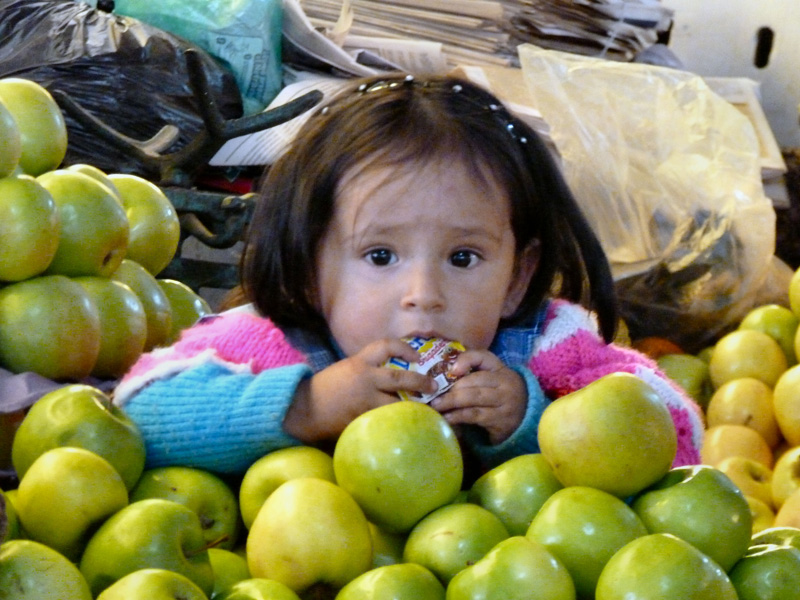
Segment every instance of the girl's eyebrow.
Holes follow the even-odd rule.
[[[354,231],[345,237],[346,240],[362,239],[365,237],[390,235],[396,231],[403,228],[403,225],[390,226],[374,223],[366,226],[364,229]],[[475,238],[486,238],[498,243],[502,239],[503,231],[501,231],[496,234],[489,231],[483,226],[477,225],[473,227],[456,227],[450,230],[456,237]]]

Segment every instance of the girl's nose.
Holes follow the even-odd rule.
[[[409,269],[405,276],[405,289],[402,298],[402,304],[405,308],[429,311],[434,310],[439,310],[444,307],[443,281],[442,276],[437,270],[426,265],[421,265]]]

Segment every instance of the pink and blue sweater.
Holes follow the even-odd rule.
[[[339,352],[300,330],[283,331],[247,306],[205,319],[185,332],[176,344],[144,354],[114,390],[114,402],[123,408],[142,431],[146,444],[148,468],[176,464],[232,474],[242,473],[256,460],[271,451],[302,443],[282,430],[282,423],[300,382],[341,358]],[[678,387],[659,371],[654,361],[636,351],[605,342],[599,334],[595,317],[583,307],[559,299],[547,303],[527,326],[501,329],[490,349],[525,379],[529,395],[527,411],[517,431],[499,445],[490,445],[477,429],[466,431],[464,442],[486,469],[516,455],[538,451],[537,426],[546,404],[607,374],[620,371],[636,374],[654,388],[672,414],[678,437],[678,449],[674,466],[699,463],[703,431],[702,413],[697,405]]]

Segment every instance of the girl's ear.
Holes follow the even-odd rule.
[[[516,262],[514,275],[508,289],[505,301],[503,305],[502,318],[507,318],[514,314],[518,308],[528,289],[530,282],[536,271],[538,265],[540,254],[540,244],[538,239],[530,242],[526,248],[522,251]]]

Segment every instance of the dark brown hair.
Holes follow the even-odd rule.
[[[243,291],[261,313],[283,327],[302,327],[325,334],[328,327],[314,305],[317,247],[331,219],[339,183],[355,169],[376,165],[395,165],[404,168],[436,159],[463,163],[478,179],[488,172],[510,199],[511,219],[518,255],[535,239],[541,244],[538,268],[516,313],[503,324],[516,324],[533,315],[545,297],[555,294],[586,305],[596,311],[605,339],[613,337],[617,321],[613,282],[604,252],[573,197],[550,151],[532,129],[512,116],[493,95],[467,81],[449,77],[417,79],[399,75],[358,81],[309,118],[287,153],[274,163],[261,183],[256,210],[248,234],[241,266]]]

